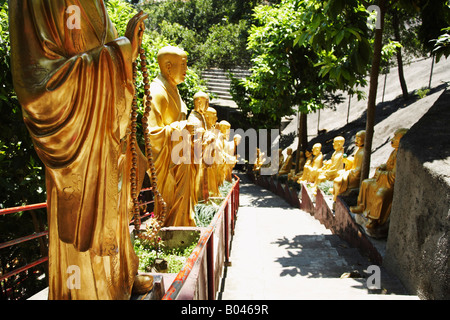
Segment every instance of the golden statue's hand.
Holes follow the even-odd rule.
[[[194,135],[195,133],[196,126],[193,124],[187,123],[186,125],[186,129],[189,131],[190,135]]]
[[[141,11],[133,17],[128,23],[125,35],[130,41],[132,46],[132,61],[134,62],[137,58],[139,54],[139,48],[141,47],[145,26],[144,21],[148,18],[148,14],[145,14]]]

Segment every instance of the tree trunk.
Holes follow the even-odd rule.
[[[402,55],[402,51],[401,47],[396,49],[396,54],[398,67],[398,71],[399,79],[402,91],[403,97],[406,100],[409,96],[407,87],[404,75],[403,64]],[[393,11],[393,25],[395,41],[401,43],[401,36],[400,38],[399,22],[398,13],[395,8]]]
[[[382,41],[384,22],[386,0],[379,0],[380,13],[379,17],[380,21],[380,29],[376,29],[375,35],[374,50],[372,65],[370,76],[370,83],[367,109],[366,132],[364,151],[364,159],[361,174],[361,181],[368,178],[370,171],[370,161],[375,121],[376,101],[378,82],[378,78],[380,69],[382,45]]]
[[[302,112],[301,111],[300,116],[298,128],[298,145],[296,155],[296,160],[295,173],[298,173],[300,168],[298,168],[299,161],[300,157],[300,151],[302,151],[304,155],[308,147],[307,126],[307,114]]]

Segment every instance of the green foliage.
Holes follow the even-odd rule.
[[[215,67],[226,69],[237,66],[244,66],[249,64],[250,56],[245,48],[248,34],[246,24],[251,15],[252,9],[264,1],[260,0],[243,1],[239,0],[189,0],[185,1],[168,0],[159,2],[147,1],[140,5],[151,17],[148,22],[148,28],[158,32],[185,50],[190,54],[189,65],[201,69]]]
[[[0,192],[2,196],[0,202],[0,208],[12,207],[41,202],[45,202],[45,186],[43,166],[35,151],[27,129],[23,121],[21,108],[14,91],[12,77],[10,69],[10,48],[7,1],[0,4],[0,111],[1,115],[0,120]],[[45,210],[40,210],[33,215],[29,212],[21,212],[0,217],[0,243],[8,241],[31,234],[37,231],[42,231],[46,220]],[[0,299],[20,299],[28,297],[46,286],[45,279],[40,278],[44,270],[41,266],[10,278],[2,282],[2,292],[0,292]],[[27,264],[40,258],[40,243],[36,240],[2,249],[0,253],[0,274],[4,274],[16,268]]]
[[[156,245],[147,241],[138,238],[134,240],[134,248],[136,253],[139,258],[139,272],[152,272],[152,268],[155,266],[155,262],[157,258],[166,260],[168,263],[168,273],[178,273],[184,265],[198,243],[199,237],[198,235],[186,248],[179,248],[167,249],[162,240]]]
[[[205,227],[209,226],[209,225],[213,219],[219,208],[214,202],[210,202],[208,203],[200,203],[195,206],[195,217],[194,215],[196,226],[199,227]]]
[[[450,27],[443,29],[442,30],[444,33],[434,40],[435,44],[433,51],[433,54],[435,54],[437,64],[444,55],[446,59],[450,54]]]
[[[209,200],[205,203],[200,203],[196,205],[194,209],[195,213],[194,217],[195,221],[197,227],[205,227],[209,226],[214,217],[218,211],[222,203],[224,198],[228,195],[233,185],[233,182],[224,181],[224,182],[219,188],[219,192],[221,197],[217,198],[213,198]]]
[[[427,95],[430,91],[430,89],[426,87],[422,87],[422,88],[416,90],[416,92],[415,92],[419,98],[420,99],[421,99],[427,96]]]
[[[2,115],[0,119],[0,175],[2,178],[0,181],[0,193],[3,195],[0,204],[0,208],[16,206],[25,204],[45,201],[45,195],[44,172],[42,164],[35,152],[26,127],[23,121],[21,107],[14,91],[12,77],[10,69],[10,50],[8,16],[8,7],[6,1],[0,8],[0,111]]]
[[[169,45],[176,45],[175,43],[167,39],[163,36],[151,30],[147,29],[143,37],[142,47],[145,49],[147,59],[149,64],[147,67],[150,80],[156,77],[159,73],[159,66],[157,60],[157,52],[163,47]],[[137,9],[123,0],[108,0],[106,3],[109,15],[118,32],[119,36],[124,36],[128,21],[137,13]],[[193,97],[195,93],[202,90],[206,90],[204,83],[193,69],[189,68],[187,71],[186,79],[184,83],[179,85],[180,94],[190,110],[193,108]],[[139,102],[139,112],[141,117],[144,111],[143,101],[144,93],[144,85],[142,75],[139,71],[138,73],[136,89]],[[149,16],[151,20],[153,17]]]
[[[318,188],[322,190],[323,191],[325,195],[332,195],[329,190],[333,188],[333,181],[324,181],[318,185]]]
[[[331,81],[338,89],[350,90],[357,85],[366,86],[365,79],[372,56],[372,50],[370,38],[371,31],[367,23],[369,15],[364,5],[356,0],[345,1],[341,0],[330,0],[326,1],[287,1],[293,2],[301,12],[299,19],[304,23],[295,32],[296,36],[295,45],[311,47],[318,55],[317,64],[321,69],[319,75],[325,80]]]
[[[233,79],[231,91],[234,99],[244,114],[248,116],[248,120],[254,128],[278,128],[283,116],[292,114],[296,111],[308,113],[324,106],[324,101],[332,83],[318,74],[320,70],[316,65],[318,58],[317,53],[312,47],[299,45],[297,40],[298,32],[304,27],[303,12],[296,1],[282,1],[281,4],[272,6],[262,5],[255,8],[253,16],[253,24],[249,32],[248,48],[252,53],[252,75],[242,80]]]

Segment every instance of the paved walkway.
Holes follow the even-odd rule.
[[[231,266],[225,269],[218,298],[224,300],[258,300],[349,299],[417,299],[417,296],[408,296],[398,280],[391,278],[382,267],[380,271],[381,279],[381,289],[368,290],[367,281],[373,272],[367,272],[367,267],[372,264],[356,250],[328,230],[309,214],[299,209],[291,207],[284,199],[250,182],[243,174],[241,178],[240,205],[230,254]],[[340,278],[344,274],[357,270],[358,278],[349,277]]]

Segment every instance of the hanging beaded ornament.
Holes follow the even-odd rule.
[[[145,152],[150,172],[150,180],[155,201],[161,206],[161,214],[153,219],[147,228],[147,232],[141,232],[140,207],[138,197],[139,193],[137,189],[137,169],[138,155],[137,151],[139,147],[137,141],[137,129],[138,105],[136,93],[133,98],[131,120],[131,137],[130,146],[132,154],[131,183],[131,194],[133,202],[133,207],[134,225],[137,236],[145,239],[151,241],[155,240],[162,226],[166,216],[167,206],[163,198],[158,189],[157,182],[156,171],[153,160],[153,156],[148,127],[148,119],[151,109],[151,103],[152,99],[150,91],[150,83],[147,70],[147,60],[145,54],[145,50],[141,47],[139,51],[140,57],[140,62],[144,85],[145,103],[145,107],[142,122],[145,145]],[[137,62],[133,62],[133,80],[136,84],[137,74]]]

